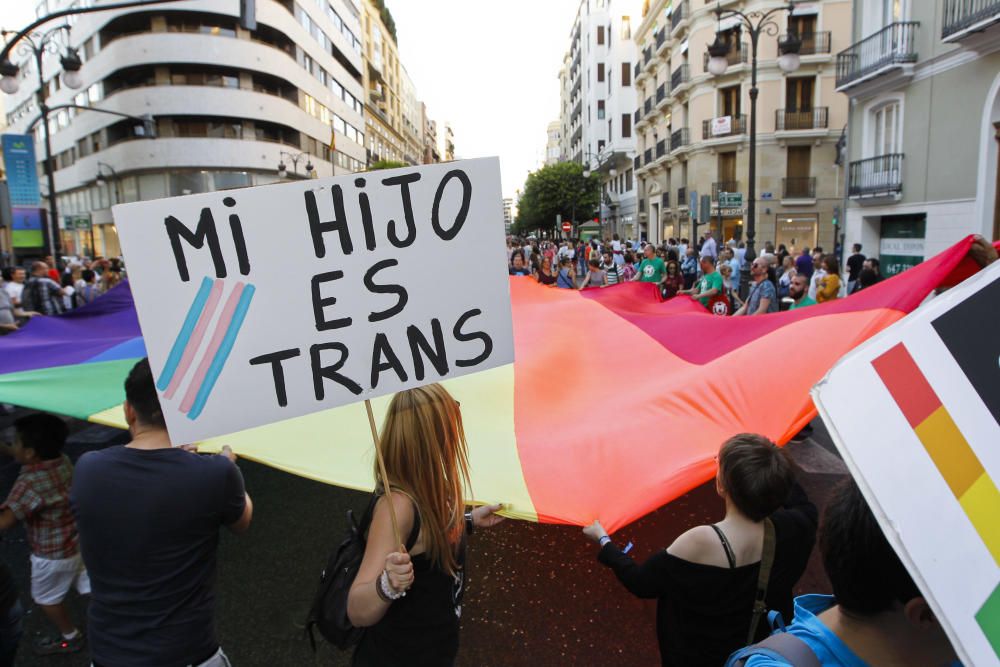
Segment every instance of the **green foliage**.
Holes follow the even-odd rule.
[[[594,218],[600,202],[600,176],[594,172],[585,178],[583,174],[584,166],[573,162],[563,162],[552,165],[548,165],[528,175],[518,207],[518,213],[512,233],[522,234],[534,230],[554,230],[558,214],[564,221],[583,222]]]
[[[379,160],[369,166],[368,171],[373,171],[387,169],[403,168],[408,166],[410,166],[403,162],[391,160]]]
[[[396,32],[396,28],[393,17],[385,5],[384,0],[375,0],[375,5],[379,10],[381,19],[386,28],[392,36],[394,42],[398,42]]]

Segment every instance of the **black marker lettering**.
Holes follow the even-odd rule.
[[[437,318],[431,320],[431,328],[434,344],[433,349],[421,330],[413,324],[407,328],[406,332],[413,360],[415,377],[416,381],[422,381],[425,377],[423,356],[425,356],[439,376],[445,376],[448,371],[448,364],[443,335],[440,322]]]
[[[316,401],[322,401],[325,397],[324,379],[333,381],[348,389],[353,395],[360,395],[363,389],[356,382],[337,372],[346,363],[348,356],[348,349],[344,344],[336,342],[312,345],[310,349],[311,365]],[[331,366],[323,366],[321,356],[325,350],[335,350],[340,352],[340,357],[336,363]]]
[[[280,407],[287,407],[287,396],[284,376],[282,362],[300,355],[300,350],[297,348],[292,348],[254,357],[248,361],[252,365],[256,365],[271,364],[277,402]]]
[[[482,314],[481,309],[473,309],[464,313],[456,323],[453,330],[453,334],[456,340],[463,342],[471,341],[477,339],[483,342],[484,350],[480,355],[470,360],[456,360],[455,365],[459,367],[470,367],[478,365],[487,359],[491,354],[493,347],[492,339],[484,332],[463,333],[461,329],[468,319]]]
[[[374,341],[372,357],[371,382],[371,388],[376,389],[380,375],[383,371],[391,369],[395,371],[400,381],[407,382],[407,375],[399,359],[391,347],[385,334],[383,333],[377,333]]]
[[[190,278],[185,255],[181,242],[182,237],[191,246],[197,249],[201,249],[207,241],[214,265],[217,278],[225,278],[227,274],[225,262],[220,245],[218,234],[210,208],[204,207],[201,212],[198,224],[194,232],[189,229],[174,216],[166,216],[164,223],[171,244],[178,273],[182,281],[187,282]]]
[[[415,240],[416,231],[413,213],[411,196],[409,185],[420,180],[422,174],[412,173],[392,177],[382,180],[382,185],[399,185],[404,214],[404,221],[406,225],[406,235],[405,239],[400,239],[396,232],[396,223],[393,219],[389,221],[387,235],[391,244],[398,248],[404,248],[410,246]]]
[[[234,243],[236,249],[240,272],[243,275],[249,275],[250,269],[250,265],[241,221],[238,215],[230,213],[229,218],[230,227]],[[228,207],[233,207],[237,204],[232,197],[226,197],[223,201],[224,205]]]
[[[314,191],[305,191],[304,197],[316,258],[323,258],[326,254],[326,248],[323,234],[332,231],[338,231],[342,253],[349,256],[353,250],[353,246],[348,229],[343,200],[342,188],[335,184],[331,189],[331,195],[334,207],[335,215],[334,220],[325,222],[321,221],[318,212]]]
[[[317,331],[325,331],[350,326],[353,318],[345,317],[331,320],[327,320],[324,313],[324,309],[337,303],[337,297],[323,297],[321,293],[321,287],[323,283],[340,279],[344,276],[343,271],[337,270],[313,276],[311,282],[312,302],[315,322]]]
[[[364,285],[371,292],[375,294],[397,294],[397,301],[395,305],[383,311],[373,311],[368,317],[368,322],[377,322],[385,320],[401,312],[404,308],[408,301],[408,294],[405,288],[398,284],[380,285],[373,282],[374,275],[383,269],[398,265],[398,260],[392,259],[387,259],[376,263],[367,271],[364,277]]]
[[[472,189],[471,181],[464,171],[456,169],[447,172],[437,188],[433,202],[432,213],[432,226],[435,232],[442,240],[449,241],[455,237],[463,226],[469,211]],[[441,200],[446,186],[452,178],[456,178],[462,183],[462,202],[458,213],[450,229],[446,231],[441,227],[439,216]]]

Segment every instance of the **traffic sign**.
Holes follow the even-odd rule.
[[[567,221],[566,221],[564,222],[563,222],[561,227],[564,232],[569,232],[572,230],[572,226],[571,222]]]
[[[719,206],[722,208],[741,208],[743,205],[743,194],[738,192],[733,193],[731,192],[719,192]]]

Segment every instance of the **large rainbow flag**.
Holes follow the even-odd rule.
[[[916,267],[848,298],[807,308],[757,317],[716,318],[686,296],[661,303],[653,285],[634,283],[580,292],[543,287],[528,278],[511,278],[516,363],[445,382],[462,404],[473,473],[471,496],[482,502],[507,502],[511,516],[539,521],[585,525],[599,518],[611,532],[712,478],[719,444],[735,432],[756,431],[784,444],[816,415],[808,391],[846,352],[915,309],[936,288],[957,283],[978,268],[967,256],[971,237]],[[0,400],[123,428],[123,377],[145,350],[128,285],[123,285],[91,304],[60,317],[34,319],[23,330],[0,339]],[[371,489],[374,481],[371,437],[363,404],[355,404],[237,433],[202,444],[207,452],[229,443],[239,455],[306,477],[351,488]],[[382,415],[390,397],[372,400],[377,417]]]

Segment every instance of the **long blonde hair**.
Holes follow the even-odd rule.
[[[467,446],[459,405],[441,385],[435,383],[396,393],[391,401],[379,439],[379,447],[384,458],[390,485],[410,495],[414,501],[420,514],[426,552],[433,564],[452,575],[457,569],[455,546],[461,538],[464,527],[464,510],[463,487],[469,485],[469,470]],[[379,479],[377,463],[374,478]]]

